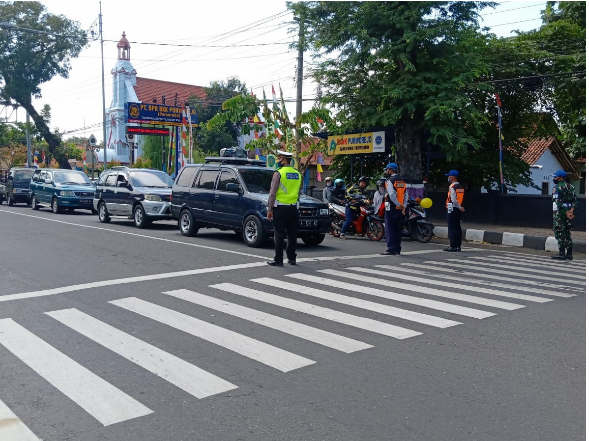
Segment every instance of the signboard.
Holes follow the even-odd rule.
[[[125,104],[125,118],[127,123],[149,124],[182,126],[182,112],[186,109],[183,107],[179,107],[156,104],[134,103],[129,102]],[[197,118],[196,109],[190,108],[190,117],[192,125],[196,125],[198,121]]]
[[[143,135],[169,136],[169,129],[165,128],[152,128],[142,127],[126,126],[126,133],[130,134]]]
[[[333,136],[329,136],[327,140],[329,155],[351,154],[374,153],[385,153],[385,134],[384,130],[379,132],[373,132],[353,134]]]

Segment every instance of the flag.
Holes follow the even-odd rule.
[[[498,107],[502,107],[502,104],[497,93],[494,94]]]
[[[255,148],[254,152],[255,154],[255,159],[260,159],[261,152],[259,148]]]
[[[192,125],[191,119],[192,119],[191,115],[191,111],[189,106],[186,106],[186,113],[188,121],[189,137],[188,136],[189,142],[188,141],[189,148],[188,163],[192,163],[193,159],[193,155],[192,154],[193,150]]]
[[[179,164],[183,167],[185,164],[185,158],[189,155],[188,148],[188,126],[189,114],[186,106],[182,113],[182,123],[181,146],[181,153],[180,151],[177,160]]]
[[[316,180],[317,182],[321,182],[322,180],[321,173],[318,168],[316,176]]]
[[[317,164],[320,165],[324,165],[324,161],[323,156],[321,153],[318,153],[317,156]]]
[[[34,167],[37,168],[38,168],[39,151],[35,151],[34,156]]]
[[[322,118],[316,117],[317,122],[320,124],[324,124],[324,120],[320,119]]]
[[[324,172],[323,171],[322,165],[318,163],[317,165],[317,169],[318,173]]]
[[[279,115],[279,111],[277,99],[275,90],[273,85],[272,84],[273,106],[273,110],[274,128],[274,132],[277,137],[273,143],[278,144],[281,137],[281,135],[279,129],[279,123],[278,119]]]

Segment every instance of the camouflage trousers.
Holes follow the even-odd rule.
[[[559,248],[568,248],[572,247],[572,240],[570,231],[572,227],[572,221],[566,217],[566,213],[559,213],[555,212],[553,218],[553,226],[555,237],[558,243]]]

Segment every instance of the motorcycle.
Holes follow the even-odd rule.
[[[402,237],[409,237],[421,243],[427,243],[432,239],[434,225],[426,220],[426,215],[419,203],[419,200],[409,199],[407,206],[403,226]]]
[[[359,206],[359,213],[353,221],[346,235],[368,236],[371,241],[380,241],[384,235],[384,225],[383,220],[374,215],[374,211],[370,208],[365,207],[362,203]],[[337,204],[330,203],[329,206],[331,213],[331,227],[330,234],[336,237],[340,237],[342,228],[345,221],[345,207]]]

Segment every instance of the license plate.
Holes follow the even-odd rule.
[[[88,204],[92,203],[92,200],[90,199],[81,199],[80,202],[82,204]]]
[[[318,225],[318,221],[306,220],[302,221],[299,221],[299,227],[317,227]]]

